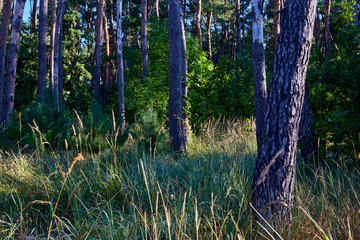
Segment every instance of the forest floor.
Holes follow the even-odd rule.
[[[76,148],[54,152],[40,146],[30,151],[13,151],[2,152],[0,160],[0,239],[199,239],[360,239],[360,180],[359,163],[350,156],[345,156],[328,152],[317,154],[305,165],[299,156],[297,164],[297,180],[295,186],[295,207],[292,220],[286,224],[278,221],[259,222],[250,202],[251,196],[252,174],[256,158],[256,142],[253,122],[236,119],[231,120],[212,120],[202,125],[197,136],[192,136],[191,143],[187,147],[187,156],[181,159],[175,160],[168,154],[155,149],[139,148],[134,138],[130,137],[124,145],[118,147],[111,134],[103,138],[108,147],[92,151],[86,148],[86,142],[79,137]]]

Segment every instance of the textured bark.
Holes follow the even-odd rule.
[[[19,51],[19,47],[21,28],[24,9],[25,4],[26,0],[17,0],[16,3],[12,22],[12,26],[10,38],[7,58],[5,80],[3,97],[2,116],[2,123],[8,124],[10,119],[10,114],[12,111],[14,106],[15,88],[16,76],[18,55]]]
[[[202,38],[201,23],[202,5],[202,4],[201,0],[197,0],[196,16],[195,21],[196,19],[195,26],[195,36],[198,38],[199,42],[199,49],[202,49]]]
[[[317,7],[316,12],[315,22],[314,31],[315,45],[316,47],[320,47],[320,21],[319,10]]]
[[[211,35],[211,21],[213,12],[212,11],[208,11],[207,14],[207,33],[208,49],[208,57],[211,62],[212,60],[212,52]]]
[[[36,32],[37,18],[37,0],[33,0],[33,9],[31,15],[30,29],[30,33],[34,33]]]
[[[122,42],[122,0],[117,0],[117,77],[119,97],[119,114],[121,125],[121,127],[122,133],[125,129],[126,124],[125,117],[125,109],[124,88],[124,80],[123,63]]]
[[[37,91],[37,101],[39,102],[43,102],[44,100],[44,95],[45,85],[47,73],[47,31],[48,9],[48,0],[40,0],[39,19],[39,31],[38,35],[39,39],[38,48],[38,68]]]
[[[313,123],[311,111],[307,83],[305,86],[304,100],[299,131],[299,141],[302,145],[301,154],[304,162],[306,163],[311,155],[315,149],[315,146],[313,142],[313,138],[312,121]]]
[[[0,119],[1,121],[2,111],[2,107],[3,91],[5,72],[5,66],[6,46],[9,28],[10,19],[11,11],[11,4],[12,0],[5,0],[2,14],[1,18],[0,33]]]
[[[114,15],[113,10],[115,7],[113,0],[111,0],[110,13],[109,24],[109,28],[108,33],[109,31],[110,50],[110,54],[113,55],[116,53],[116,37],[114,27]]]
[[[277,41],[280,31],[280,14],[281,4],[281,0],[274,0],[274,48],[276,51]]]
[[[93,95],[96,100],[99,100],[99,94],[101,74],[101,56],[102,38],[103,26],[102,28],[103,21],[104,1],[105,0],[98,0],[97,11],[97,16],[95,28],[95,64],[94,85],[94,93]]]
[[[56,22],[56,5],[55,0],[50,0],[51,24],[50,35],[50,40],[49,59],[49,70],[50,86],[50,90],[53,98],[54,100],[54,91],[55,87],[54,78],[54,60],[55,46],[55,42]]]
[[[105,105],[107,104],[107,100],[108,90],[110,86],[110,61],[106,61],[105,66],[104,80],[103,97],[103,105]],[[107,19],[104,11],[103,21],[104,37],[105,48],[105,52],[107,59],[109,59],[110,51],[109,32],[108,34]]]
[[[62,25],[64,24],[61,24],[59,39],[58,44],[58,102],[58,109],[62,109],[63,107],[63,99],[64,101],[63,92],[64,79],[63,68],[63,60],[62,49],[63,29]],[[64,18],[65,6],[65,1],[62,6],[63,8],[62,13],[64,14],[62,15]]]
[[[169,117],[170,139],[171,144],[174,149],[175,153],[180,155],[186,152],[185,144],[184,131],[182,117],[183,115],[182,110],[182,101],[183,103],[182,94],[182,75],[183,71],[182,66],[182,26],[181,28],[182,17],[181,0],[168,0],[168,24],[169,46]]]
[[[252,200],[255,207],[267,218],[281,216],[291,218],[291,210],[294,204],[294,198],[293,193],[294,189],[296,153],[299,127],[303,105],[305,89],[305,81],[313,34],[316,6],[317,0],[286,0],[285,9],[282,14],[281,29],[274,61],[272,77],[270,84],[269,96],[265,114],[264,137],[261,151],[257,160],[254,174],[253,193]]]
[[[252,47],[253,69],[254,79],[254,91],[255,103],[256,125],[256,134],[257,140],[258,154],[260,154],[262,145],[264,129],[265,109],[266,109],[267,95],[266,77],[265,66],[265,54],[263,36],[263,0],[252,0],[252,34],[253,38]]]
[[[240,0],[236,0],[236,18],[235,22],[236,34],[236,57],[239,58],[241,54],[241,26],[240,9]]]
[[[324,2],[325,8],[324,24],[324,28],[325,34],[324,32],[325,48],[325,55],[327,58],[330,57],[331,49],[331,41],[330,24],[329,20],[330,18],[331,0],[325,0],[325,4]]]
[[[147,78],[148,76],[148,51],[147,32],[147,0],[142,0],[141,2],[142,12],[141,31],[141,41],[142,57],[143,75],[143,79]]]

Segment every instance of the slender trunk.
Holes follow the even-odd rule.
[[[253,185],[254,189],[252,198],[253,204],[265,218],[269,219],[271,216],[275,218],[281,217],[286,217],[291,219],[291,211],[294,205],[294,198],[293,194],[295,178],[296,153],[299,128],[304,99],[306,74],[309,58],[312,40],[317,0],[287,0],[285,4],[286,11],[282,14],[281,29],[274,61],[273,71],[269,89],[269,96],[265,113],[264,135],[263,142],[259,156],[256,162]]]
[[[202,5],[202,4],[201,0],[197,0],[196,18],[194,19],[196,20],[195,25],[195,34],[198,38],[199,42],[199,48],[202,49],[202,38],[201,23]]]
[[[156,17],[159,18],[159,0],[155,0],[155,9]]]
[[[241,26],[240,9],[240,0],[236,0],[236,34],[236,58],[239,58],[241,54]]]
[[[213,12],[211,11],[207,11],[207,33],[208,49],[208,57],[211,62],[212,60],[212,52],[211,35],[211,21]]]
[[[274,0],[274,48],[276,51],[277,41],[280,31],[280,14],[281,4],[281,0]]]
[[[317,7],[316,12],[315,23],[314,30],[315,46],[319,48],[320,46],[320,21],[319,10]]]
[[[124,132],[126,124],[125,117],[125,109],[124,88],[124,80],[123,63],[122,42],[122,0],[117,0],[117,53],[117,77],[119,97],[119,115],[121,124],[121,128],[122,132]]]
[[[100,85],[101,73],[101,54],[102,40],[102,36],[103,28],[102,30],[103,18],[104,4],[104,0],[98,0],[97,11],[97,16],[95,28],[95,64],[94,85],[94,93],[93,95],[94,97],[98,102],[99,98]]]
[[[105,71],[104,82],[103,103],[104,107],[107,103],[107,100],[108,90],[110,86],[110,79],[109,81],[110,73],[110,62],[111,61],[107,60],[105,64]],[[105,46],[105,53],[107,58],[108,60],[109,59],[110,53],[109,32],[108,34],[107,19],[105,14],[104,12],[103,21],[104,34]]]
[[[243,10],[242,15],[243,16],[242,21],[242,48],[244,48],[245,44],[245,16],[246,18],[245,13],[245,7],[243,7],[242,10]]]
[[[113,0],[111,2],[111,3],[109,27],[109,29],[110,53],[112,55],[116,53],[116,37],[114,27],[114,18],[113,20],[114,12],[113,14],[114,5]]]
[[[228,37],[228,33],[226,27],[225,20],[222,20],[222,38],[219,45],[218,53],[216,61],[216,65],[217,64],[220,62],[221,56],[223,54],[224,48],[224,43],[225,41]]]
[[[325,41],[325,55],[328,59],[330,57],[331,49],[331,41],[330,24],[329,20],[330,18],[331,0],[325,0],[325,14],[324,21]]]
[[[63,99],[64,101],[63,94],[64,77],[63,72],[63,59],[62,50],[63,30],[62,23],[61,25],[59,38],[58,45],[58,101],[57,99],[58,105],[58,109],[62,109],[63,107]],[[62,6],[63,7],[62,14],[63,17],[61,18],[64,18],[65,6],[65,1]]]
[[[55,43],[56,23],[56,5],[55,0],[50,0],[51,21],[50,40],[49,60],[49,69],[50,87],[50,91],[53,99],[55,98],[54,91],[55,91],[54,74],[54,69],[55,65],[54,63],[55,47]]]
[[[261,149],[263,137],[265,113],[267,98],[266,74],[265,69],[265,54],[263,36],[263,0],[252,0],[252,34],[253,38],[252,47],[253,69],[254,77],[254,91],[255,103],[256,125],[256,134],[257,140],[258,154],[261,154]]]
[[[36,32],[37,18],[37,0],[33,0],[33,9],[31,15],[30,29],[30,33],[34,33]]]
[[[182,75],[183,71],[182,64],[182,56],[183,52],[182,47],[182,33],[181,24],[182,20],[181,15],[181,0],[168,0],[168,17],[169,51],[169,119],[170,137],[170,141],[176,154],[181,155],[186,152],[183,123],[182,118],[183,114],[182,112],[183,108],[182,103],[183,103],[182,94]]]
[[[141,40],[142,58],[143,76],[143,80],[144,79],[148,77],[148,51],[147,32],[147,0],[142,0],[141,2],[142,12],[141,31]]]
[[[48,9],[48,0],[40,0],[39,19],[39,31],[38,35],[39,39],[38,48],[38,68],[37,91],[37,101],[40,102],[44,102],[44,95],[45,85],[47,73],[47,31]]]
[[[3,92],[5,67],[6,47],[7,40],[9,28],[10,19],[11,11],[11,5],[12,0],[5,0],[2,14],[1,18],[0,33],[0,119],[1,121],[2,111],[2,106]]]
[[[26,0],[17,0],[16,2],[12,24],[11,34],[10,36],[8,53],[7,58],[5,79],[2,112],[2,121],[4,124],[8,124],[10,119],[10,114],[13,110],[14,106],[15,88],[16,77],[17,63],[18,58],[20,37],[22,21],[24,9],[25,4]]]

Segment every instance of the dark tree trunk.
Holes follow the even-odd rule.
[[[181,0],[168,0],[168,23],[169,45],[169,119],[170,137],[170,141],[174,149],[175,153],[181,155],[186,152],[185,144],[184,131],[182,117],[183,116],[182,109],[182,101],[183,103],[182,94],[182,75],[183,71],[182,64],[182,26]]]
[[[50,90],[53,100],[55,96],[54,93],[55,89],[54,76],[54,70],[55,66],[54,62],[55,48],[55,43],[56,23],[56,5],[55,0],[50,0],[51,23],[50,38],[49,60],[49,70],[50,86]]]
[[[63,37],[63,29],[62,25],[64,24],[61,24],[60,34],[59,36],[59,40],[58,45],[59,43],[58,49],[59,53],[58,54],[58,102],[58,109],[62,109],[63,107],[63,100],[64,102],[63,93],[64,80],[63,67],[62,43]],[[63,15],[65,11],[65,1],[63,4]]]
[[[109,29],[110,53],[112,55],[116,54],[116,37],[114,27],[113,21],[114,22],[113,16],[114,16],[113,10],[114,8],[114,4],[112,0],[111,2],[110,16],[109,23]]]
[[[147,32],[147,0],[142,0],[141,2],[142,12],[141,31],[141,43],[142,55],[143,75],[143,79],[147,78],[148,76],[148,51]]]
[[[94,85],[94,97],[98,102],[99,98],[100,85],[101,73],[101,57],[102,37],[103,28],[102,30],[103,19],[104,1],[105,0],[100,0],[98,1],[97,12],[97,16],[95,28],[96,35],[95,38],[95,64]]]
[[[18,55],[19,51],[20,35],[24,8],[26,0],[17,0],[16,3],[12,22],[12,26],[10,38],[7,58],[5,80],[3,97],[2,116],[2,123],[8,124],[10,119],[10,114],[13,110],[14,105],[15,89],[16,76]]]
[[[201,0],[197,0],[196,16],[195,21],[196,19],[195,26],[195,36],[197,36],[199,41],[199,48],[202,49],[202,38],[201,23],[202,5],[202,4]]]
[[[105,64],[104,82],[103,103],[104,107],[107,103],[107,100],[108,90],[110,87],[110,70],[111,64],[109,60],[107,60]],[[105,52],[107,59],[109,59],[110,53],[110,43],[108,30],[107,23],[107,19],[104,11],[103,21],[104,35],[105,48]]]
[[[245,44],[245,22],[246,24],[245,16],[246,18],[245,13],[245,7],[243,7],[242,10],[243,10],[242,15],[243,16],[242,21],[242,48],[244,48]]]
[[[319,10],[317,7],[316,12],[315,23],[314,30],[315,46],[319,48],[320,46],[320,34],[321,36],[320,31],[321,31],[320,28],[320,21]]]
[[[262,139],[263,141],[264,125],[265,113],[267,98],[266,74],[265,69],[265,53],[263,39],[263,0],[253,0],[252,3],[252,33],[253,37],[252,50],[253,63],[254,83],[255,110],[256,118],[256,134],[257,140],[258,154],[261,154]]]
[[[5,0],[2,14],[1,18],[0,33],[0,119],[1,121],[2,111],[2,107],[3,91],[5,72],[5,66],[6,46],[7,40],[9,27],[11,11],[12,0]]]
[[[48,0],[40,0],[39,19],[39,32],[38,37],[39,35],[38,52],[38,68],[37,91],[37,101],[40,102],[44,102],[44,95],[45,85],[47,73],[47,31],[48,9]]]
[[[325,38],[324,36],[325,44],[325,55],[328,59],[330,57],[331,49],[331,41],[330,24],[330,14],[331,4],[331,0],[325,0],[325,9],[324,24],[324,28],[325,34],[324,32]]]
[[[280,31],[280,14],[281,4],[281,0],[274,0],[274,48],[276,51],[277,41]]]
[[[31,15],[30,29],[30,33],[34,33],[36,32],[37,18],[37,0],[34,0],[33,3],[33,9]]]
[[[226,27],[225,20],[222,20],[222,36],[219,46],[216,62],[214,63],[218,64],[220,61],[222,53],[223,55],[224,49],[224,43],[225,41],[228,37],[228,33]]]
[[[254,175],[253,192],[252,201],[254,205],[266,218],[281,216],[291,218],[291,210],[294,204],[294,198],[293,193],[294,189],[296,153],[299,127],[303,105],[305,89],[305,81],[313,34],[316,6],[317,0],[286,0],[285,9],[282,15],[281,28],[276,52],[274,62],[273,70],[265,116],[264,134],[263,143],[256,164]]]
[[[207,14],[207,33],[208,49],[208,57],[211,62],[212,60],[212,52],[211,35],[211,21],[213,12],[212,11],[208,11]]]
[[[236,21],[235,25],[236,29],[236,58],[239,58],[241,54],[241,26],[240,9],[240,0],[236,0]]]
[[[124,74],[123,70],[124,68],[123,63],[122,42],[122,0],[117,0],[117,73],[117,77],[119,97],[119,114],[122,133],[125,129],[126,124],[125,117],[125,109],[124,88]]]

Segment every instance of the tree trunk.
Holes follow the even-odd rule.
[[[59,39],[58,46],[59,51],[58,54],[58,102],[58,109],[62,109],[63,107],[63,100],[64,102],[63,93],[64,78],[63,69],[63,61],[62,48],[63,30],[63,24],[61,24]],[[63,17],[61,18],[64,18],[65,6],[65,1],[62,6],[63,7],[62,14]]]
[[[201,23],[202,5],[202,4],[201,0],[197,0],[196,16],[195,21],[196,19],[195,26],[195,36],[198,37],[199,43],[199,49],[202,49],[202,38]]]
[[[241,54],[241,26],[240,9],[240,0],[236,0],[236,21],[235,25],[236,27],[236,58],[239,58]]]
[[[2,114],[2,121],[4,124],[8,124],[10,119],[10,113],[13,111],[14,103],[15,86],[16,78],[17,62],[18,58],[20,37],[24,8],[26,0],[17,0],[16,2],[12,24],[11,34],[10,36],[8,53],[7,58],[6,69],[4,90]]]
[[[122,0],[117,0],[117,76],[118,87],[119,97],[119,114],[122,132],[124,132],[126,124],[125,117],[125,109],[124,88],[124,74],[123,70],[124,68],[123,63],[122,42]]]
[[[142,0],[141,2],[142,12],[141,31],[141,43],[142,55],[143,75],[143,79],[147,78],[148,76],[148,51],[147,32],[147,0]]]
[[[12,0],[5,0],[2,14],[1,18],[0,33],[0,119],[1,121],[2,111],[2,106],[3,92],[5,68],[6,47],[7,40],[9,27],[11,11]]]
[[[317,7],[316,12],[315,23],[314,30],[315,46],[319,48],[320,46],[320,21],[319,10]]]
[[[220,62],[221,56],[223,54],[224,48],[224,43],[225,41],[228,37],[228,33],[226,27],[225,20],[222,20],[222,38],[219,45],[218,53],[216,61],[216,65],[217,64]]]
[[[0,18],[2,16],[3,4],[3,0],[0,0]]]
[[[304,98],[306,73],[310,52],[313,34],[316,6],[317,0],[286,0],[285,9],[282,16],[281,27],[274,63],[269,95],[265,116],[264,134],[263,143],[256,164],[253,186],[254,187],[252,199],[254,205],[265,218],[281,216],[291,218],[291,210],[294,204],[294,198],[293,194],[295,178],[295,168],[298,134]]]
[[[278,37],[280,32],[280,14],[281,4],[281,0],[274,0],[274,50],[276,50],[277,42]]]
[[[107,60],[105,64],[105,72],[104,81],[103,104],[104,106],[107,104],[107,100],[108,90],[110,86],[110,62],[111,61]],[[109,59],[110,54],[110,50],[109,35],[107,25],[107,19],[104,11],[103,22],[104,33],[105,47],[105,52],[107,59]]]
[[[37,18],[37,0],[33,0],[33,9],[31,15],[30,29],[30,33],[34,33],[36,32]]]
[[[159,18],[159,0],[155,0],[155,9],[156,17]]]
[[[325,41],[325,55],[328,59],[330,57],[331,49],[331,42],[330,25],[329,20],[330,16],[331,2],[331,0],[325,0],[325,14],[324,21]]]
[[[104,4],[104,0],[98,0],[97,11],[97,16],[95,28],[95,64],[94,85],[94,97],[98,102],[99,98],[100,85],[101,73],[101,54],[102,40],[102,36],[103,28],[102,30],[103,18]]]
[[[49,70],[50,86],[50,90],[53,100],[54,98],[54,91],[55,87],[54,78],[54,64],[55,46],[55,42],[56,22],[56,5],[55,0],[50,0],[51,21],[50,40],[49,60]]]
[[[39,35],[38,52],[38,68],[37,91],[37,101],[40,102],[44,102],[44,95],[45,85],[47,73],[47,31],[48,9],[48,0],[40,0],[39,19],[39,30],[38,37]]]
[[[253,38],[252,49],[253,66],[254,80],[254,91],[255,103],[256,125],[256,134],[257,140],[258,154],[261,154],[261,149],[263,137],[265,113],[267,98],[266,74],[265,69],[265,54],[263,36],[263,0],[252,0],[252,34]]]
[[[186,151],[185,144],[184,131],[182,117],[183,115],[182,110],[182,101],[183,103],[182,94],[182,75],[183,71],[182,64],[182,52],[183,54],[182,45],[182,26],[181,0],[168,0],[168,23],[169,45],[169,119],[170,137],[170,141],[174,150],[177,155],[183,155]]]
[[[211,11],[207,11],[207,33],[208,49],[208,57],[211,62],[212,60],[212,52],[211,35],[211,21],[213,12]]]
[[[244,48],[245,44],[245,22],[246,24],[245,16],[246,18],[245,11],[245,7],[242,8],[243,11],[242,16],[243,16],[242,23],[242,48]]]
[[[114,22],[113,18],[114,14],[113,12],[114,6],[113,0],[111,0],[111,6],[110,13],[109,32],[110,50],[110,54],[113,55],[116,53],[116,37],[114,27],[113,21]]]

